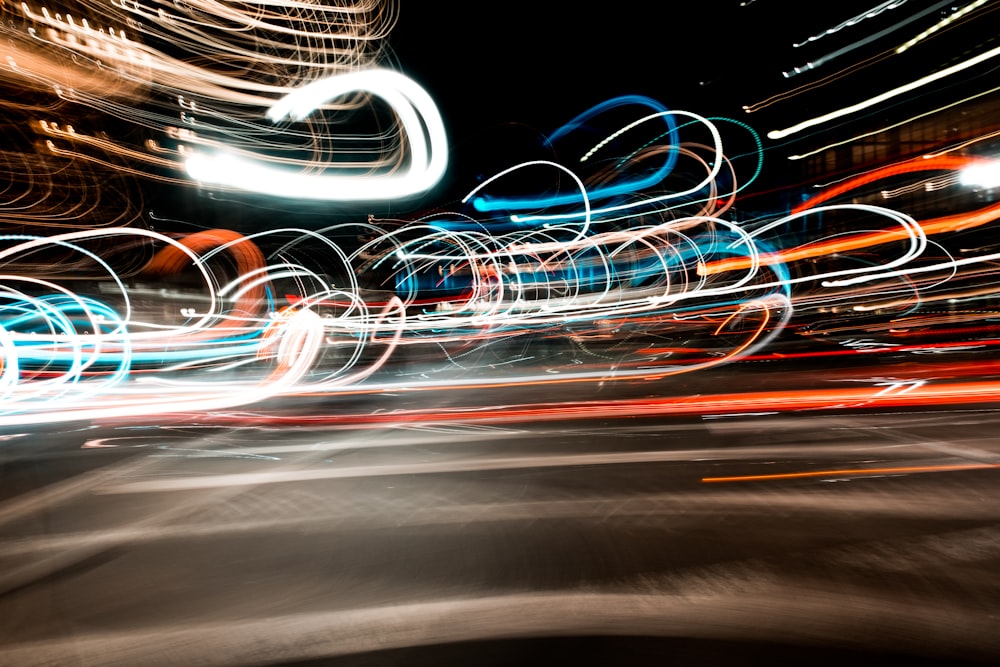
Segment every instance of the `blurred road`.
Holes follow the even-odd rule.
[[[151,426],[82,424],[7,432],[0,443],[0,665],[114,665],[715,664],[880,664],[892,657],[918,665],[1000,662],[1000,414],[988,408],[931,411],[579,419],[546,424],[425,422],[350,426],[223,422]]]

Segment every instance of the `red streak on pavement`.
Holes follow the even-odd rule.
[[[891,391],[884,385],[817,390],[813,389],[749,392],[601,401],[537,403],[494,407],[435,408],[402,410],[385,413],[328,414],[307,416],[244,412],[211,415],[195,414],[174,415],[179,419],[195,422],[316,426],[378,426],[421,423],[529,423],[604,418],[617,419],[766,412],[790,412],[841,409],[874,409],[943,406],[961,404],[983,404],[1000,402],[1000,381],[976,381],[970,382],[930,383]]]
[[[701,478],[702,483],[735,482],[749,481],[778,480],[829,477],[872,475],[902,474],[964,470],[986,469],[999,467],[995,464],[955,464],[953,465],[918,466],[875,468],[843,469],[755,475],[712,477]]]

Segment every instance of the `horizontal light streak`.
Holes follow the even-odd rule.
[[[896,475],[990,469],[1000,467],[996,464],[959,464],[916,466],[902,466],[878,468],[853,468],[753,475],[710,477],[705,477],[700,480],[704,483],[716,483],[784,480],[818,478],[854,477]]]

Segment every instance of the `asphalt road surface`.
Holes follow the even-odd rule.
[[[632,665],[873,664],[943,665],[1000,663],[1000,414],[986,407],[930,411],[579,419],[552,423],[401,423],[352,426],[222,422],[150,426],[84,424],[6,432],[0,444],[0,665],[184,665]]]

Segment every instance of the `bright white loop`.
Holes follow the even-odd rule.
[[[368,92],[384,100],[396,114],[409,144],[409,165],[405,171],[379,175],[336,172],[308,173],[274,166],[262,157],[243,157],[227,151],[220,151],[212,155],[192,153],[185,162],[189,176],[202,183],[225,186],[273,196],[303,199],[339,201],[387,200],[407,197],[427,191],[439,182],[447,167],[447,141],[443,121],[433,100],[424,89],[407,77],[392,70],[370,69],[317,80],[290,93],[274,104],[266,114],[274,123],[286,118],[301,120],[331,100],[356,92]]]

